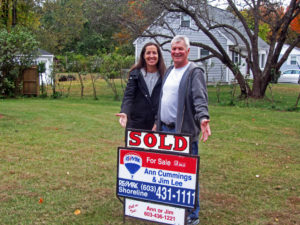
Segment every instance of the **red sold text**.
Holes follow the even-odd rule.
[[[158,133],[151,133],[136,131],[132,131],[128,130],[127,137],[127,147],[134,147],[150,149],[164,150],[169,151],[184,152],[188,153],[189,149],[189,137],[170,134]]]

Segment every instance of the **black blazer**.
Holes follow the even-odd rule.
[[[158,110],[159,100],[161,89],[162,80],[161,75],[157,82],[153,88],[152,95],[150,96],[146,83],[140,70],[135,68],[134,70],[130,72],[128,81],[127,86],[125,90],[124,97],[122,102],[121,111],[122,113],[126,113],[128,118],[127,124],[127,128],[143,129],[147,130],[151,130],[154,124],[156,115]]]

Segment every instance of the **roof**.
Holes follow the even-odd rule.
[[[226,10],[222,9],[212,6],[208,5],[208,16],[209,14],[211,20],[216,22],[214,23],[219,24],[226,24],[230,25],[234,27],[247,39],[248,39],[248,36],[240,20],[235,17],[232,13]],[[219,31],[223,33],[228,39],[234,43],[236,43],[241,46],[244,46],[244,43],[239,36],[234,33],[234,37],[227,31],[223,28],[219,28]],[[264,40],[259,37],[258,38],[258,47],[267,49],[270,47],[269,46]]]
[[[300,55],[300,48],[296,47],[294,47],[290,54],[295,55]],[[281,51],[281,54],[284,54],[286,50],[287,50],[290,45],[286,44],[284,44]]]
[[[42,49],[38,48],[38,55],[43,55],[54,56],[54,55]]]

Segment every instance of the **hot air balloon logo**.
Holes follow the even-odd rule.
[[[133,178],[133,175],[141,168],[142,164],[142,159],[139,155],[130,153],[128,154],[126,154],[123,159],[124,160],[124,164],[127,169],[130,173],[131,174],[131,178]]]

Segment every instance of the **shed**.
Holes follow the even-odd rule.
[[[37,65],[42,62],[45,63],[45,68],[46,70],[42,75],[40,79],[40,85],[43,81],[44,84],[50,84],[52,81],[51,76],[53,68],[53,65],[54,55],[42,49],[38,49],[38,57],[35,61]]]

